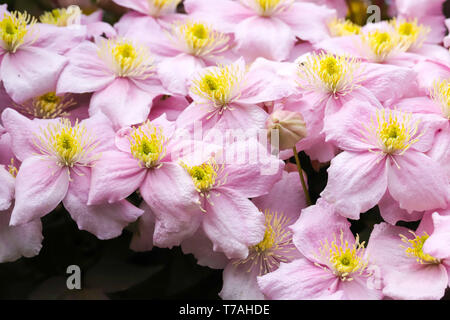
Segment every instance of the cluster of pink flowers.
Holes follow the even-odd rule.
[[[345,19],[346,1],[331,0],[113,0],[117,4],[130,10],[113,26],[103,22],[101,10],[87,16],[76,6],[54,10],[37,17],[0,7],[0,263],[38,255],[43,242],[41,218],[62,205],[80,228],[103,240],[120,236],[126,227],[134,234],[129,248],[139,251],[180,246],[185,254],[193,254],[200,265],[223,270],[223,287],[219,295],[224,299],[441,299],[450,282],[450,57],[446,25],[450,27],[442,12],[443,0],[396,0],[392,5],[393,19],[359,26]],[[299,150],[316,163],[328,166],[328,182],[316,203],[311,205],[301,169],[288,162]],[[375,225],[367,244],[349,229],[352,221],[377,205],[385,222]],[[398,221],[421,221],[416,231],[398,225]],[[139,208],[127,200],[133,194],[143,199]],[[186,14],[176,11],[182,1]]]

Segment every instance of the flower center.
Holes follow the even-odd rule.
[[[299,79],[298,84],[301,88],[314,91],[317,90],[335,94],[346,94],[352,91],[354,87],[358,82],[355,78],[356,72],[360,65],[355,59],[344,56],[335,56],[328,54],[321,53],[319,54],[313,54],[308,57],[306,61],[298,65],[298,72],[297,72]]]
[[[130,139],[130,150],[132,154],[140,163],[142,165],[148,168],[160,167],[159,161],[165,156],[166,152],[165,146],[166,142],[166,138],[164,136],[161,128],[153,126],[149,120],[137,128],[133,129]]]
[[[364,242],[359,244],[359,235],[357,235],[354,243],[350,245],[347,240],[344,241],[343,237],[344,235],[342,230],[339,240],[334,234],[334,240],[329,244],[328,240],[321,242],[321,246],[319,250],[320,254],[320,260],[325,261],[326,264],[335,275],[339,277],[344,281],[349,281],[353,279],[352,275],[357,273],[362,274],[366,269],[368,265],[368,260],[364,256]],[[316,265],[321,266],[317,262]]]
[[[30,101],[26,102],[22,105],[18,105],[18,107],[22,113],[33,116],[34,118],[47,119],[53,119],[59,117],[68,116],[66,110],[75,105],[76,103],[73,99],[66,96],[59,96],[54,92],[48,92],[48,93],[33,99]]]
[[[41,128],[41,133],[34,142],[39,149],[42,155],[57,159],[57,163],[61,166],[72,167],[76,164],[88,166],[98,157],[92,153],[98,145],[91,138],[85,127],[77,122],[72,126],[69,119],[61,119],[56,123],[49,123],[46,128]]]
[[[223,107],[230,103],[238,94],[239,84],[244,77],[245,71],[233,65],[230,66],[220,67],[205,73],[199,78],[193,80],[191,90],[196,94],[204,98],[209,101],[213,102],[215,107]]]
[[[0,20],[0,36],[3,42],[1,45],[4,49],[13,53],[23,44],[25,36],[29,32],[36,22],[36,19],[27,13],[26,12],[22,13],[15,11],[10,13],[5,13],[2,20]]]
[[[149,50],[145,47],[136,45],[125,39],[113,39],[109,40],[103,40],[99,48],[98,53],[100,57],[117,76],[122,77],[132,77],[149,78],[153,73],[153,60],[150,56]]]
[[[412,47],[420,47],[425,39],[427,34],[430,32],[430,28],[418,24],[417,19],[410,21],[398,21],[394,18],[390,23],[394,28],[399,35],[400,36],[400,40],[403,44],[406,50]]]
[[[213,29],[208,25],[198,22],[189,21],[184,23],[177,23],[172,26],[171,37],[174,42],[181,47],[182,50],[192,55],[204,57],[213,57],[223,52],[229,48],[228,43],[231,39],[226,35]]]
[[[14,178],[17,177],[18,171],[18,170],[14,163],[14,158],[11,158],[11,161],[9,165],[8,166],[8,171]]]
[[[447,80],[443,80],[440,82],[436,82],[433,89],[431,93],[432,98],[441,106],[442,113],[444,117],[448,118],[450,121],[450,82]]]
[[[214,162],[210,161],[197,166],[190,167],[185,165],[184,166],[191,177],[198,192],[207,192],[216,185],[217,171],[218,167]]]
[[[358,25],[354,23],[349,20],[341,19],[334,19],[329,25],[329,29],[332,36],[337,37],[353,35],[358,35],[361,31],[361,27]]]
[[[423,247],[425,243],[429,236],[426,232],[421,236],[417,236],[414,232],[410,231],[415,237],[414,239],[408,239],[405,235],[400,235],[403,242],[410,246],[405,250],[407,256],[410,257],[415,258],[418,263],[423,264],[439,264],[440,260],[430,255],[423,252]]]
[[[273,212],[269,210],[264,210],[266,228],[263,240],[256,245],[251,247],[247,258],[233,262],[235,265],[244,264],[249,264],[250,271],[255,267],[259,269],[259,275],[263,275],[278,268],[281,262],[287,263],[293,260],[295,256],[296,249],[292,242],[292,232],[288,227],[292,222],[287,216],[282,213]]]
[[[76,5],[72,5],[67,8],[58,9],[54,9],[50,12],[46,12],[39,17],[40,23],[50,24],[63,27],[68,26],[75,24],[80,24],[80,21],[82,12],[80,8]]]
[[[364,44],[368,46],[369,49],[373,55],[376,62],[381,62],[385,60],[389,55],[397,50],[405,51],[407,49],[401,41],[401,39],[398,34],[386,31],[375,30],[366,34],[362,35],[362,40]]]
[[[181,1],[182,0],[147,0],[147,1],[149,5],[149,13],[151,16],[158,17],[162,12],[169,11],[175,11],[176,8]]]

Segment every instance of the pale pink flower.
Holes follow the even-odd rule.
[[[41,29],[36,23],[36,19],[32,17],[27,13],[13,12],[11,13],[7,11],[6,5],[0,5],[0,80],[2,81],[6,91],[13,100],[19,103],[31,98],[50,91],[52,87],[55,87],[59,74],[67,62],[67,59],[58,53],[63,53],[67,43],[71,42],[72,38],[66,39],[61,43],[55,38],[55,34],[48,33]],[[11,35],[8,30],[12,28],[14,31]]]
[[[382,298],[380,283],[380,275],[370,256],[366,254],[363,243],[359,243],[359,236],[355,238],[350,230],[350,223],[344,218],[335,212],[333,207],[320,198],[316,205],[303,209],[299,219],[291,227],[293,234],[293,242],[303,256],[289,263],[284,263],[275,271],[258,278],[258,285],[266,298],[283,300],[324,299],[375,300]]]
[[[404,227],[393,226],[383,223],[375,226],[370,238],[367,252],[371,258],[380,268],[383,278],[383,294],[391,298],[412,300],[421,299],[438,299],[442,298],[449,284],[450,258],[449,238],[450,232],[450,211],[441,211],[441,215],[437,212],[426,213],[419,226],[415,232]]]
[[[73,125],[66,119],[43,120],[39,119],[30,120],[11,109],[6,109],[2,114],[2,121],[11,137],[12,149],[15,155],[22,163],[16,178],[15,193],[15,204],[12,212],[10,225],[14,226],[21,225],[44,216],[56,208],[61,201],[80,229],[89,231],[101,239],[109,239],[120,235],[124,227],[142,214],[142,210],[135,207],[126,201],[103,205],[93,206],[86,205],[91,175],[91,168],[101,156],[101,152],[108,149],[114,136],[110,121],[101,113]]]
[[[296,2],[292,0],[269,1],[255,0],[242,0],[238,1],[222,0],[211,1],[207,0],[185,0],[184,4],[187,12],[195,18],[209,21],[225,32],[234,34],[237,45],[236,50],[245,57],[246,61],[252,61],[259,57],[280,61],[287,59],[298,38],[315,43],[328,37],[328,28],[327,23],[336,16],[336,11],[327,7],[305,2]]]
[[[257,277],[275,271],[281,263],[285,263],[290,262],[301,256],[292,242],[292,232],[289,227],[297,220],[302,209],[306,207],[306,203],[304,195],[302,191],[298,172],[287,173],[283,171],[283,176],[281,180],[274,185],[269,194],[253,199],[253,203],[264,213],[266,228],[263,241],[250,248],[249,255],[244,259],[234,259],[229,262],[225,268],[223,275],[223,287],[219,295],[223,299],[230,300],[264,299],[263,295],[260,290],[257,283]]]
[[[153,98],[166,92],[157,78],[154,61],[148,48],[134,39],[120,35],[116,38],[112,39],[97,38],[96,43],[86,41],[80,44],[67,53],[70,62],[62,72],[57,85],[57,94],[70,92],[75,93],[82,93],[93,92],[89,111],[91,115],[101,111],[112,121],[115,127],[120,127],[143,122],[148,118]]]
[[[400,207],[410,212],[429,210],[439,208],[445,208],[450,196],[449,180],[442,172],[442,168],[439,163],[425,154],[431,149],[437,132],[448,125],[448,121],[434,115],[414,114],[374,106],[358,100],[353,100],[340,112],[329,118],[324,129],[328,141],[333,142],[344,151],[334,158],[328,171],[328,183],[321,195],[327,201],[336,206],[336,211],[348,218],[359,219],[359,214],[373,208],[387,192],[399,203]]]

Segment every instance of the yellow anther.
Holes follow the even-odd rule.
[[[13,53],[24,43],[25,36],[31,32],[37,20],[26,12],[23,13],[15,11],[10,13],[5,13],[2,20],[0,20],[0,37],[2,41],[0,45],[4,49]]]
[[[350,21],[351,20],[339,19],[336,18],[330,22],[329,27],[330,32],[332,36],[339,37],[343,36],[356,35],[360,34],[361,30],[360,26]]]
[[[82,13],[81,9],[77,5],[72,5],[67,8],[53,9],[52,11],[46,12],[39,17],[40,23],[50,24],[62,27],[69,26],[75,24],[79,24]]]
[[[443,80],[435,83],[434,86],[433,90],[431,91],[431,95],[433,99],[434,100],[440,105],[442,112],[443,116],[449,119],[450,119],[450,82],[447,80]]]
[[[148,121],[133,130],[130,137],[130,150],[132,154],[140,163],[142,165],[148,168],[151,168],[160,166],[159,161],[165,156],[166,152],[165,145],[167,141],[163,134],[162,128],[152,125],[150,121]]]
[[[400,235],[403,242],[410,246],[405,250],[407,256],[410,257],[415,258],[418,263],[423,264],[439,264],[440,260],[430,255],[423,252],[423,247],[425,243],[429,236],[426,232],[421,236],[417,236],[414,232],[410,231],[414,236],[414,239],[408,239],[405,235]]]

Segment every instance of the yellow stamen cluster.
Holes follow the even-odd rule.
[[[82,12],[80,8],[76,5],[72,5],[67,8],[53,9],[52,11],[46,12],[39,17],[40,23],[50,24],[62,27],[69,26],[73,24],[79,24]]]
[[[46,128],[41,128],[41,133],[34,142],[39,149],[42,155],[57,159],[57,165],[68,167],[73,167],[75,164],[88,166],[93,161],[97,159],[97,155],[93,155],[93,152],[97,146],[97,143],[93,142],[86,128],[77,121],[73,127],[69,119],[61,119],[56,123],[49,123]]]
[[[412,122],[412,115],[391,110],[382,109],[384,110],[377,110],[376,119],[376,124],[373,118],[372,121],[372,126],[366,128],[368,132],[375,134],[379,142],[380,146],[385,154],[395,154],[400,155],[407,151],[412,145],[419,141],[420,135],[416,135],[418,130],[418,122]]]
[[[363,43],[370,50],[369,54],[375,62],[382,62],[386,60],[390,55],[396,52],[402,51],[406,51],[407,47],[403,43],[400,36],[395,32],[379,30],[375,30],[364,34],[361,37]]]
[[[295,0],[248,0],[243,2],[248,5],[252,8],[261,16],[270,16],[281,12],[287,9],[294,1]]]
[[[209,101],[213,102],[216,107],[224,107],[235,99],[238,93],[235,91],[239,89],[239,85],[243,79],[245,74],[245,71],[234,65],[228,66],[219,66],[219,67],[208,71],[192,81],[191,91],[195,94]]]
[[[431,93],[432,98],[441,106],[442,113],[444,117],[448,118],[450,121],[450,82],[447,80],[443,80],[435,83],[433,89]]]
[[[176,43],[181,44],[183,50],[192,55],[206,57],[211,57],[220,54],[228,49],[228,43],[231,39],[226,35],[213,29],[209,26],[203,23],[188,21],[189,22],[174,24],[170,36]]]
[[[130,150],[132,154],[140,163],[140,165],[150,168],[158,167],[162,164],[158,163],[166,154],[166,150],[165,146],[167,141],[163,134],[162,128],[152,125],[150,121],[147,121],[139,127],[133,129],[133,131],[130,136]]]
[[[122,38],[118,39],[102,40],[98,53],[101,59],[104,60],[111,70],[114,71],[117,76],[122,77],[134,77],[147,78],[151,76],[154,72],[153,60],[150,56],[149,50],[143,46],[139,46],[128,40]]]
[[[13,12],[4,14],[2,20],[0,20],[0,37],[2,41],[0,44],[4,49],[13,53],[24,43],[25,37],[27,33],[32,32],[33,27],[37,20],[26,12],[23,13],[15,11]]]
[[[157,17],[161,15],[161,14],[169,9],[175,11],[176,8],[181,1],[182,0],[147,0],[147,1],[149,5],[149,14],[152,16]]]
[[[328,93],[344,95],[352,91],[353,89],[361,80],[357,80],[360,70],[360,64],[356,59],[345,56],[335,56],[331,54],[320,53],[310,55],[304,62],[299,64],[297,74],[299,79],[298,84],[301,88],[309,90],[320,90]]]
[[[426,37],[426,35],[430,32],[430,28],[424,26],[420,24],[418,24],[417,19],[411,21],[403,20],[399,21],[395,18],[389,23],[395,30],[400,37],[400,40],[407,51],[411,46],[416,48],[421,46]]]
[[[330,22],[328,27],[332,36],[337,37],[353,35],[358,35],[361,31],[361,27],[358,25],[349,20],[335,18]]]
[[[198,192],[208,192],[211,188],[215,186],[217,175],[216,167],[217,165],[210,161],[197,166],[190,167],[185,165],[184,166],[191,177]]]
[[[65,96],[59,96],[54,92],[49,92],[36,98],[32,99],[30,103],[26,103],[19,107],[23,113],[33,116],[34,118],[47,119],[52,119],[64,116],[68,116],[68,113],[65,111],[76,104],[74,100]]]
[[[331,271],[343,281],[349,281],[353,280],[352,275],[357,274],[362,275],[367,268],[368,264],[368,260],[364,256],[364,242],[359,244],[359,237],[358,234],[353,244],[349,244],[347,240],[344,241],[344,235],[342,230],[338,240],[334,234],[334,239],[329,245],[328,239],[321,243],[321,247],[319,250],[322,260],[324,257]],[[316,265],[321,266],[320,264],[316,263]]]
[[[8,171],[13,177],[17,177],[18,171],[18,170],[14,163],[14,158],[11,158],[11,161],[9,165],[8,166]]]
[[[429,236],[426,232],[421,236],[417,236],[414,232],[410,231],[414,235],[415,239],[408,239],[405,235],[400,235],[403,242],[409,245],[409,247],[405,248],[406,254],[409,257],[415,258],[418,263],[423,264],[439,264],[440,260],[430,255],[423,252],[423,247],[425,243]]]
[[[249,273],[255,266],[259,268],[259,275],[263,275],[278,268],[281,262],[290,262],[294,257],[295,248],[292,242],[292,232],[288,227],[292,222],[287,216],[282,213],[273,212],[269,210],[264,210],[266,228],[263,240],[255,246],[251,247],[248,257],[245,259],[233,262],[236,265],[249,263]]]

